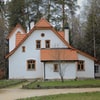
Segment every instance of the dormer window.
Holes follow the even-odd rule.
[[[45,48],[50,48],[50,40],[46,40],[45,43]]]

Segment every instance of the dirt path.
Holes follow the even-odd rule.
[[[36,90],[31,90],[16,88],[7,88],[5,89],[0,89],[0,100],[15,100],[19,98],[23,98],[36,96],[49,95],[56,94],[71,93],[76,93],[85,92],[89,92],[100,91],[100,88],[80,88],[66,89],[50,89]]]

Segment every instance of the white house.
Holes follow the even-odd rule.
[[[12,32],[8,34],[7,39],[9,39],[9,54],[6,55],[6,59],[7,57],[9,61],[9,79],[34,79],[38,78],[47,79],[60,79],[60,73],[63,75],[64,79],[86,78],[94,78],[94,62],[96,59],[85,53],[72,47],[69,43],[69,34],[68,29],[64,29],[66,30],[64,32],[60,32],[56,31],[53,27],[46,19],[42,18],[41,18],[39,22],[38,21],[34,27],[28,32],[30,33],[25,33],[24,29],[20,26],[22,25],[17,25],[12,31]]]

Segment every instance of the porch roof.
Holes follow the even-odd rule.
[[[76,51],[71,49],[41,49],[40,53],[41,55],[41,61],[60,61],[58,60],[65,61],[73,61],[78,60],[78,56]]]

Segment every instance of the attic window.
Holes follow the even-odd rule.
[[[50,48],[50,40],[46,40],[45,42],[45,46],[46,48]]]
[[[41,40],[36,40],[36,49],[40,49],[41,47]]]
[[[77,64],[77,70],[80,71],[84,71],[85,70],[84,65],[84,61],[78,61]]]
[[[26,50],[25,46],[22,46],[22,52],[25,52],[25,48]]]
[[[43,33],[41,33],[41,37],[44,37],[46,35]]]

